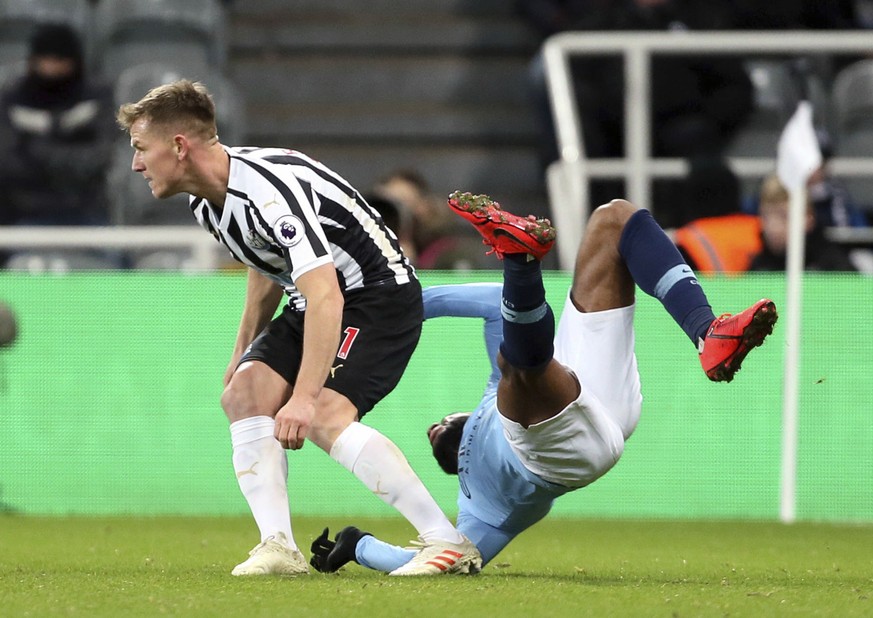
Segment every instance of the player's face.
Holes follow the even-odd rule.
[[[432,424],[428,430],[428,437],[431,443],[433,455],[441,469],[448,474],[459,474],[458,458],[465,424],[470,415],[465,413],[456,413],[445,417],[438,423]]]
[[[133,171],[141,173],[148,183],[153,196],[160,199],[172,196],[181,191],[178,187],[182,173],[182,168],[177,147],[173,139],[172,133],[152,125],[148,118],[140,118],[132,124],[130,129],[131,143],[134,153],[131,167]]]
[[[787,251],[789,208],[788,201],[760,205],[760,215],[763,237],[768,249],[779,256]],[[805,232],[810,232],[815,226],[814,212],[810,207],[807,211],[805,226]]]
[[[466,419],[469,415],[468,413],[455,413],[445,417],[438,423],[434,423],[428,428],[427,435],[432,447],[434,447],[439,439],[450,425]]]

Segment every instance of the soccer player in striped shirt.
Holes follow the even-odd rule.
[[[288,465],[284,449],[300,449],[307,439],[319,446],[388,504],[392,505],[416,528],[423,544],[419,562],[426,562],[428,552],[448,550],[460,554],[457,570],[477,568],[481,559],[474,545],[453,527],[397,447],[379,432],[358,421],[396,386],[419,340],[423,315],[420,284],[395,235],[353,187],[331,169],[296,151],[271,148],[230,148],[219,143],[212,98],[203,84],[182,80],[154,88],[139,101],[120,106],[117,123],[129,132],[133,149],[132,170],[143,175],[156,199],[188,192],[194,218],[249,269],[245,303],[220,402],[229,420],[235,473],[260,531],[261,541],[232,572],[235,576],[308,573],[308,566],[292,535],[287,489]],[[412,574],[430,571],[414,561],[405,567]],[[288,300],[278,317],[273,316],[284,293]]]

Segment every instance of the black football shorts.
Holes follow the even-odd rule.
[[[423,308],[420,282],[414,280],[407,284],[397,286],[387,285],[346,292],[339,348],[324,386],[345,395],[357,408],[360,419],[378,402],[394,389],[398,383],[419,341],[423,319]],[[256,338],[240,359],[240,363],[256,360],[265,363],[292,385],[296,380],[302,356],[304,312],[296,311],[287,306]]]

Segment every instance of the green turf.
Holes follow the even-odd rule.
[[[548,519],[522,535],[478,576],[396,579],[351,564],[335,575],[314,574],[293,579],[236,579],[228,573],[254,543],[254,527],[248,518],[74,518],[37,518],[8,515],[0,518],[0,616],[332,616],[404,616],[756,616],[873,616],[873,526],[679,521],[626,521]],[[389,518],[353,522],[389,540],[405,544],[411,532],[406,523]],[[325,524],[337,529],[351,521],[295,519],[295,533],[300,543],[308,543]]]

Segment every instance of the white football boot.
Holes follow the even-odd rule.
[[[404,565],[389,573],[392,576],[416,576],[450,574],[475,574],[481,570],[482,562],[481,554],[473,543],[464,537],[461,544],[444,541],[438,541],[430,543],[423,543],[421,539],[413,544],[420,548],[413,558]]]
[[[298,550],[288,547],[286,536],[280,532],[275,535],[269,537],[249,551],[249,558],[232,570],[232,575],[237,576],[270,575],[288,575],[309,574],[309,567],[302,553]]]

